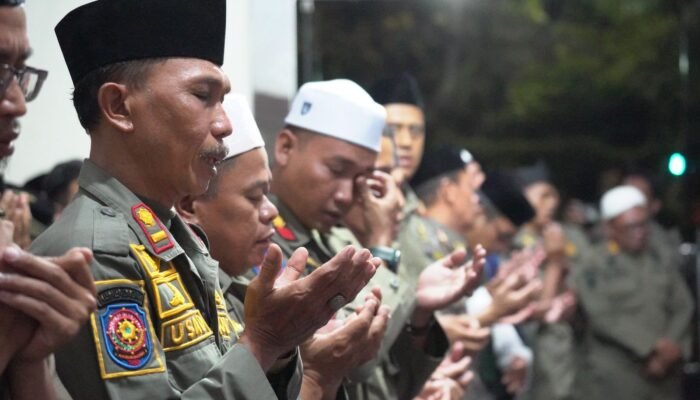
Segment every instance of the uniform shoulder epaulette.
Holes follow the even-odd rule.
[[[129,251],[129,230],[127,221],[124,215],[107,206],[102,206],[93,209],[93,227],[93,244],[92,248],[95,253],[99,253],[121,255],[128,255]]]
[[[287,226],[286,221],[282,217],[278,215],[273,221],[273,226],[278,235],[284,239],[288,241],[295,241],[297,240],[296,236],[292,230]]]
[[[609,254],[612,255],[617,255],[620,253],[620,249],[619,245],[615,242],[613,241],[609,241],[607,244],[607,249]]]
[[[174,242],[170,236],[162,223],[148,206],[143,203],[132,206],[132,216],[144,233],[148,240],[151,247],[156,254],[160,254],[162,252],[174,247]]]

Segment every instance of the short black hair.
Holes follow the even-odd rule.
[[[144,84],[149,75],[152,66],[165,61],[165,58],[152,58],[148,59],[133,60],[115,63],[91,71],[76,83],[73,93],[73,103],[75,108],[81,125],[88,133],[96,127],[99,121],[100,115],[100,110],[97,96],[100,89],[106,82],[114,82],[126,84],[130,88],[141,88]]]
[[[380,104],[384,105],[397,103],[404,104],[411,104],[423,110],[424,104],[422,95],[416,80],[411,74],[405,72],[398,75],[386,77],[374,83],[368,91],[373,100]]]
[[[431,206],[436,200],[438,191],[444,179],[447,179],[454,183],[458,182],[459,176],[465,170],[455,170],[439,175],[421,183],[415,189],[416,194],[426,206]]]
[[[68,196],[68,188],[71,182],[78,179],[83,162],[80,160],[71,160],[56,165],[46,176],[43,181],[43,187],[47,197],[54,203],[58,203],[66,206],[71,199]]]

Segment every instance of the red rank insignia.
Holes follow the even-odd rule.
[[[273,226],[278,235],[284,239],[288,241],[296,241],[296,236],[292,230],[288,227],[287,227],[286,223],[282,217],[278,215],[273,221]]]
[[[146,236],[153,250],[158,254],[175,246],[174,244],[160,220],[155,215],[151,209],[143,203],[141,203],[132,207],[132,213],[133,217]]]

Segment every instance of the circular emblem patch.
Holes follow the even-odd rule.
[[[144,313],[137,304],[115,304],[107,307],[106,312],[102,315],[103,329],[107,351],[111,358],[119,365],[128,369],[137,369],[142,367],[150,360],[151,352],[151,345],[150,336],[146,325]]]

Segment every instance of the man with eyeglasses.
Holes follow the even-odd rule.
[[[5,208],[9,219],[0,218],[0,398],[24,399],[51,398],[55,397],[50,360],[51,353],[71,339],[95,307],[95,287],[89,272],[88,264],[92,259],[92,252],[87,249],[71,249],[61,256],[49,259],[37,257],[19,250],[16,235],[18,228],[10,217],[17,211]],[[18,119],[27,112],[26,103],[36,97],[47,72],[24,66],[30,50],[26,29],[26,19],[22,0],[0,0],[0,160],[5,160],[13,152],[13,142],[19,134]],[[2,199],[10,198],[7,194]]]
[[[0,4],[3,8],[0,12],[0,22],[3,28],[0,32],[0,96],[2,100],[0,107],[0,116],[2,120],[0,127],[0,157],[4,158],[10,156],[14,152],[13,142],[19,135],[20,128],[18,118],[26,113],[26,103],[36,98],[47,75],[47,71],[26,66],[25,63],[31,54],[26,31],[26,21],[22,4],[24,0],[2,0]]]
[[[585,321],[582,338],[578,343],[578,365],[573,394],[581,399],[613,398],[618,400],[637,399],[681,399],[682,361],[690,355],[690,326],[693,310],[691,296],[678,271],[668,266],[671,261],[668,253],[660,251],[650,244],[649,212],[644,195],[634,186],[618,186],[605,193],[601,200],[601,212],[605,225],[608,241],[597,246],[580,266],[572,271],[580,311]]]
[[[1,0],[0,4],[3,8],[0,19],[3,28],[0,34],[0,96],[2,100],[0,104],[0,170],[4,169],[9,157],[14,151],[14,142],[20,134],[20,125],[18,119],[27,112],[26,103],[36,98],[48,72],[26,66],[25,62],[31,53],[27,37],[24,10],[21,6],[24,0]],[[4,183],[0,177],[0,215],[14,223],[14,242],[23,248],[27,248],[30,243],[31,213],[29,207],[29,199],[27,194],[6,190]]]

